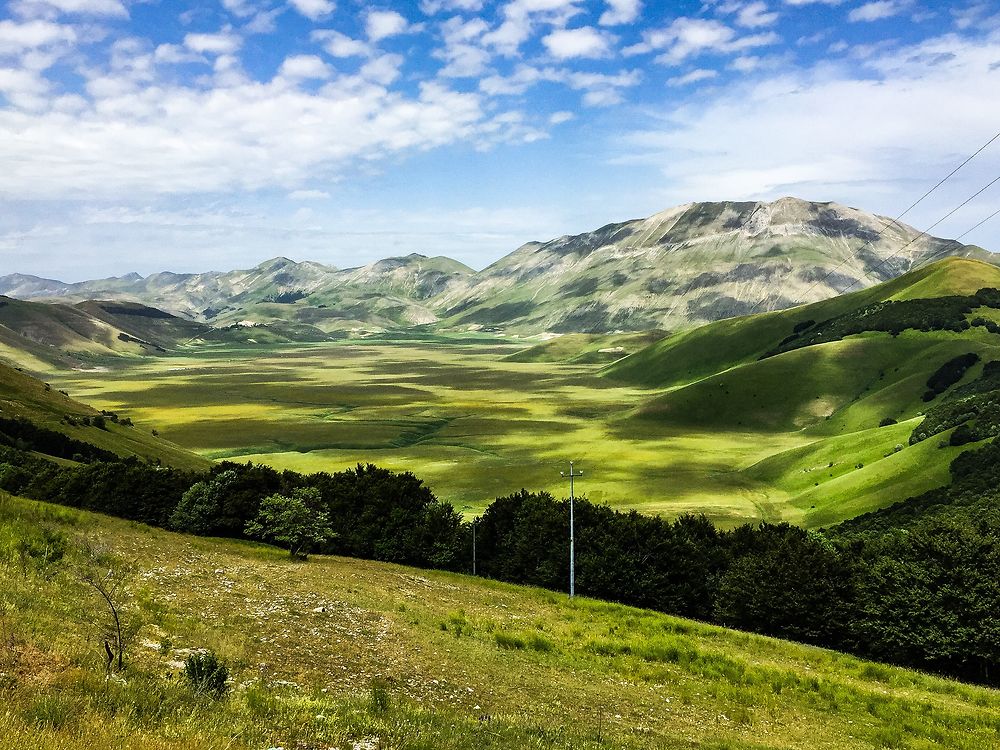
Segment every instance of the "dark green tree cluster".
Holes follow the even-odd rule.
[[[804,347],[841,340],[845,337],[866,332],[885,332],[895,336],[909,329],[921,331],[964,331],[975,325],[982,325],[991,331],[985,318],[978,316],[971,325],[967,318],[968,313],[982,307],[1000,308],[1000,290],[985,287],[974,295],[877,302],[805,328],[797,325],[789,336],[763,355],[762,359]]]
[[[339,472],[306,475],[289,471],[279,472],[267,466],[226,462],[213,466],[209,473],[199,474],[149,464],[136,458],[105,460],[77,466],[61,466],[21,450],[0,446],[0,490],[199,535],[260,538],[280,544],[297,554],[312,552],[344,555],[425,567],[457,569],[465,565],[468,531],[450,504],[440,502],[412,473],[396,473],[368,464]],[[277,497],[307,499],[310,509],[329,518],[329,533],[315,536],[308,549],[300,548],[271,506],[263,520],[260,515],[265,499]],[[248,522],[256,520],[265,522],[248,530]]]
[[[967,443],[1000,436],[1000,361],[993,361],[986,364],[980,377],[973,381],[957,388],[946,396],[944,400],[929,409],[924,419],[911,435],[909,442],[914,444],[956,427],[948,441],[953,445],[963,445]]]
[[[956,357],[946,362],[930,376],[926,384],[928,389],[922,398],[926,402],[931,401],[952,386],[960,381],[971,367],[979,362],[980,358],[978,354],[970,352]]]
[[[56,457],[84,462],[113,460],[117,456],[110,452],[96,447],[86,442],[71,438],[59,432],[38,426],[25,419],[0,418],[0,445],[16,448],[27,451],[35,451]]]

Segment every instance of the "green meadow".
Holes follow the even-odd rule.
[[[0,495],[0,749],[166,750],[170,748],[353,748],[357,750],[654,748],[729,750],[933,750],[988,750],[1000,739],[998,692],[812,647],[725,629],[635,608],[445,572],[321,555],[301,564],[275,548],[243,542],[186,536],[112,518]],[[100,631],[106,615],[99,598],[73,573],[84,541],[100,541],[106,552],[129,564],[120,603],[130,642],[124,676],[104,677]],[[179,672],[186,655],[207,647],[229,664],[231,690],[220,700],[193,693]],[[42,530],[67,544],[64,559],[39,566],[18,564],[17,544]]]
[[[721,396],[708,380],[662,390],[603,377],[600,363],[518,361],[509,355],[525,348],[519,343],[386,340],[262,347],[203,347],[165,358],[137,360],[109,371],[63,373],[52,381],[82,401],[129,415],[141,429],[156,429],[162,437],[211,459],[247,460],[305,472],[339,470],[363,461],[416,473],[442,498],[477,512],[496,497],[524,487],[564,495],[569,488],[558,474],[572,458],[585,473],[576,490],[594,501],[654,513],[702,512],[724,526],[767,518],[816,525],[906,497],[898,487],[879,487],[882,477],[855,469],[856,464],[877,465],[908,433],[906,425],[887,430],[859,430],[860,439],[800,428],[781,378],[755,400]],[[906,492],[922,491],[947,479],[946,463],[934,462],[934,468],[907,473]],[[837,454],[829,472],[814,471],[826,457],[825,445]],[[670,419],[650,418],[664,399],[670,402]],[[867,420],[859,418],[845,428],[858,431]],[[892,476],[908,467],[883,465]]]
[[[421,327],[363,338],[311,343],[218,343],[196,338],[163,357],[107,357],[90,371],[64,370],[51,376],[52,384],[84,402],[129,416],[139,427],[212,460],[253,461],[304,472],[337,471],[364,461],[417,474],[443,499],[476,513],[496,497],[525,488],[565,495],[568,488],[558,473],[573,459],[585,473],[577,489],[597,503],[674,516],[687,512],[703,513],[724,527],[761,519],[821,527],[899,501],[948,482],[948,464],[963,448],[949,446],[949,432],[910,447],[908,438],[923,416],[928,378],[950,360],[974,352],[980,359],[953,389],[982,375],[985,363],[1000,359],[1000,337],[981,326],[960,330],[919,324],[892,334],[871,330],[769,356],[791,333],[884,302],[974,294],[984,286],[1000,287],[1000,269],[977,261],[950,258],[878,286],[798,308],[720,321],[674,334],[572,334],[539,342],[484,333],[456,333]],[[967,316],[996,318],[997,311],[983,304]]]

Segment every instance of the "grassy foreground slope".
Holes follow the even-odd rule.
[[[0,363],[0,417],[8,419],[26,419],[40,427],[59,432],[71,438],[83,441],[123,457],[136,456],[146,460],[159,460],[163,463],[177,468],[202,469],[209,465],[209,461],[175,444],[154,435],[140,423],[130,427],[105,418],[104,428],[83,424],[82,420],[99,416],[101,412],[80,402],[19,370]]]
[[[651,612],[452,574],[339,558],[315,558],[307,564],[294,563],[276,549],[236,542],[187,537],[91,514],[0,495],[0,549],[5,575],[0,576],[0,748],[299,748],[692,748],[745,749],[992,748],[1000,737],[1000,696],[996,692],[858,660],[838,653],[726,630]],[[72,574],[77,540],[98,538],[135,567],[125,610],[137,631],[124,679],[103,679],[92,598]],[[233,686],[222,702],[195,696],[173,675],[186,653],[205,647],[215,649],[232,667]],[[18,569],[15,543],[41,528],[72,539],[66,560],[44,570]]]

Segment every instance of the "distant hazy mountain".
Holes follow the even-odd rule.
[[[825,299],[849,289],[863,289],[948,255],[994,260],[995,256],[979,248],[927,236],[910,227],[845,206],[786,198],[770,203],[692,203],[647,218],[609,225],[585,234],[529,243],[478,273],[451,259],[414,254],[344,270],[320,264],[277,258],[248,270],[194,274],[159,273],[146,277],[136,275],[70,284],[18,274],[0,278],[0,294],[23,298],[56,300],[113,299],[143,303],[220,328],[238,323],[281,321],[325,333],[434,324],[451,328],[498,328],[522,333],[674,330],[720,319]]]

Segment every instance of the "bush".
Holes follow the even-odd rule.
[[[190,687],[198,694],[205,694],[220,700],[228,690],[229,673],[226,664],[211,650],[194,653],[188,656],[184,664],[184,675]]]
[[[885,417],[887,418],[882,419],[879,425],[880,428],[894,425],[898,424],[896,419],[889,417]]]
[[[976,437],[972,430],[968,424],[960,424],[952,433],[949,442],[951,446],[959,446],[967,444],[976,440]]]

